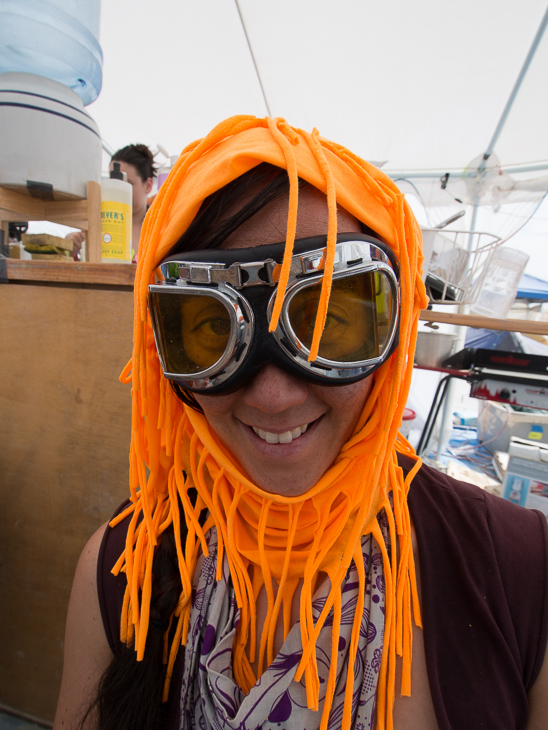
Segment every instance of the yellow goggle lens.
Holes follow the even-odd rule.
[[[206,295],[187,294],[183,296],[176,294],[153,296],[152,300],[155,314],[159,321],[163,347],[168,372],[195,374],[208,369],[220,360],[225,352],[229,342],[232,324],[229,311],[219,299]]]
[[[333,280],[328,310],[325,325],[320,342],[319,357],[324,359],[342,363],[357,362],[379,357],[385,350],[389,342],[396,305],[394,292],[388,277],[383,271],[368,271],[349,276],[341,277]],[[322,284],[316,283],[302,288],[290,300],[287,312],[290,324],[298,340],[310,350]]]

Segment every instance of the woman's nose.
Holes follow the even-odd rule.
[[[292,407],[303,403],[308,398],[308,386],[306,382],[284,371],[272,364],[265,364],[245,387],[244,392],[244,400],[246,404],[265,412],[278,413]]]

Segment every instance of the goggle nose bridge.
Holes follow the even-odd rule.
[[[174,281],[178,284],[184,282],[188,284],[201,284],[205,285],[228,284],[237,289],[241,289],[252,286],[262,286],[267,285],[273,287],[277,284],[281,267],[277,262],[272,259],[262,261],[245,263],[236,262],[227,267],[208,263],[183,263],[171,261],[161,266],[162,273],[167,282]]]
[[[180,285],[183,281],[189,284],[202,284],[206,285],[229,284],[235,288],[240,289],[252,286],[262,286],[267,285],[273,287],[278,283],[281,270],[281,264],[271,258],[265,260],[246,262],[236,262],[227,266],[219,263],[166,261],[160,267],[166,282],[174,282]],[[325,267],[326,254],[322,249],[309,252],[297,253],[292,258],[290,269],[290,275],[298,279],[320,273]],[[346,263],[346,267],[361,263],[363,259],[358,252],[356,258]],[[341,251],[335,250],[335,267],[341,263]]]

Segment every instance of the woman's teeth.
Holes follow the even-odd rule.
[[[295,439],[301,436],[308,428],[309,424],[304,425],[282,433],[274,433],[263,430],[259,428],[252,427],[254,432],[262,439],[270,444],[274,444],[278,443],[285,444],[291,443]]]

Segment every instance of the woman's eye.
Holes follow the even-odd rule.
[[[200,322],[194,327],[193,331],[206,336],[226,336],[230,331],[230,320],[226,318],[218,318],[212,317]]]
[[[315,326],[316,318],[316,310],[311,314],[303,313],[302,311],[292,316],[292,325],[297,335],[302,340],[310,338]],[[330,308],[327,313],[324,329],[324,333],[328,330],[334,331],[335,328],[348,325],[347,319],[338,313],[333,312]]]
[[[328,311],[324,328],[324,330],[331,329],[338,326],[348,324],[347,321],[329,311]]]

